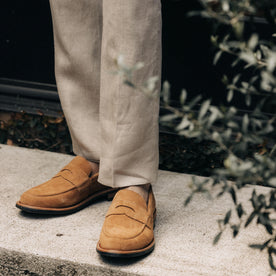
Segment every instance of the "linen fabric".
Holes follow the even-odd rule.
[[[161,63],[161,4],[159,0],[50,0],[54,34],[55,60],[55,68],[56,80],[61,103],[68,125],[72,139],[74,153],[91,161],[100,162],[100,168],[98,181],[106,186],[117,187],[153,183],[157,180],[158,160],[158,125],[159,103],[158,97],[151,98],[123,83],[122,77],[113,73],[118,69],[116,62],[119,55],[123,55],[127,65],[132,66],[139,62],[144,62],[144,67],[133,75],[133,83],[142,84],[151,76],[159,76],[158,89],[160,89]]]

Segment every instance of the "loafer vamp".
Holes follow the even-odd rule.
[[[29,206],[38,207],[48,207],[55,208],[66,207],[71,206],[81,201],[86,198],[91,194],[96,192],[101,189],[101,186],[97,184],[97,175],[91,178],[90,179],[88,175],[89,171],[89,166],[87,161],[80,157],[76,157],[66,166],[58,173],[51,179],[23,193],[19,201],[21,205],[22,204]],[[85,167],[86,171],[83,170]]]
[[[66,193],[67,192],[76,189],[76,187],[70,182],[62,178],[54,178],[44,183],[25,192],[26,195],[26,193],[33,196],[42,197],[46,197],[53,196]]]
[[[100,246],[105,249],[120,250],[135,250],[143,248],[147,246],[153,239],[153,231],[143,224],[127,217],[125,215],[116,216],[107,218],[104,224],[100,239]]]
[[[80,201],[79,194],[79,192],[75,189],[73,189],[66,192],[60,194],[45,196],[41,195],[34,195],[30,193],[27,192],[23,193],[21,197],[19,202],[22,204],[32,207],[53,208],[58,208],[71,206],[75,204]]]
[[[103,230],[105,235],[109,237],[114,237],[126,239],[130,239],[136,237],[141,234],[144,230],[146,226],[146,225],[124,214],[120,215],[114,215],[107,217],[104,223]]]
[[[16,206],[23,211],[30,213],[41,214],[60,215],[64,215],[76,212],[88,206],[98,198],[103,198],[112,199],[117,189],[105,186],[98,182],[98,173],[93,172],[90,162],[81,156],[77,156],[67,165],[51,179],[25,192],[16,203]]]

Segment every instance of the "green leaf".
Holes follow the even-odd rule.
[[[164,81],[163,86],[162,94],[163,98],[163,101],[168,104],[169,103],[170,95],[170,85],[168,81]]]
[[[255,208],[255,211],[258,206],[258,197],[257,197],[255,189],[254,189],[251,196],[251,199],[250,199],[252,203],[254,210]]]
[[[242,127],[242,131],[245,133],[247,133],[248,130],[249,120],[248,114],[246,114],[243,116]]]
[[[191,110],[202,98],[202,97],[203,96],[199,95],[197,96],[190,101],[189,106]]]
[[[237,203],[236,198],[236,193],[233,187],[232,186],[229,190],[229,192],[231,195],[232,199],[235,204]]]
[[[179,131],[184,129],[188,127],[191,123],[188,119],[187,116],[184,116],[182,119],[181,123],[177,125],[176,130]]]
[[[257,249],[262,250],[262,244],[250,244],[249,247],[253,249]]]
[[[261,60],[262,56],[261,51],[259,50],[256,51],[256,56],[258,60]]]
[[[212,100],[206,100],[206,102],[205,100],[201,106],[199,114],[199,119],[200,121],[207,112],[209,108],[211,101]]]
[[[229,222],[231,215],[232,210],[229,210],[226,214],[224,220],[224,225],[225,225]]]
[[[223,115],[217,107],[213,106],[212,106],[208,109],[211,111],[211,115],[208,120],[208,125],[210,126],[218,119],[222,118],[223,116]]]
[[[217,45],[218,41],[218,36],[212,35],[211,35],[210,39],[212,44],[215,45]]]
[[[271,268],[276,271],[276,268],[274,264],[273,258],[271,253],[269,253],[269,263]]]
[[[240,38],[243,36],[244,26],[244,22],[238,21],[237,21],[233,24],[233,28],[237,37]]]
[[[215,237],[213,241],[213,245],[216,245],[220,239],[222,234],[222,231],[218,233]]]
[[[249,247],[255,249],[259,249],[261,251],[267,247],[267,246],[271,241],[271,239],[268,239],[267,241],[262,244],[253,244],[249,245]]]
[[[276,64],[276,58],[275,54],[271,54],[267,60],[267,69],[268,71],[273,72],[275,68]]]
[[[193,197],[193,193],[189,195],[186,199],[184,203],[184,206],[187,206],[190,202]]]
[[[180,101],[181,105],[184,105],[185,102],[187,97],[187,91],[184,89],[182,89],[180,97]]]
[[[233,79],[233,84],[236,84],[239,80],[241,76],[241,74],[237,74]]]
[[[222,10],[225,12],[229,12],[230,8],[229,2],[225,0],[222,0]]]
[[[250,106],[251,104],[251,95],[247,94],[245,96],[245,102],[247,106]]]
[[[270,155],[271,156],[276,150],[276,145],[275,143],[271,150]]]
[[[161,122],[166,122],[171,121],[179,117],[175,114],[166,114],[168,115],[161,116],[160,119]]]
[[[273,233],[273,226],[272,228],[271,224],[267,224],[263,225],[265,226],[267,232],[272,235]]]
[[[129,80],[124,80],[124,84],[128,85],[128,86],[133,88],[136,86]]]
[[[233,67],[237,66],[237,64],[241,61],[239,60],[241,59],[237,58],[232,62],[231,67]]]
[[[240,59],[241,59],[248,63],[248,64],[252,64],[256,63],[256,59],[253,53],[251,52],[241,52],[240,55]]]
[[[213,62],[214,65],[216,65],[221,56],[223,52],[222,51],[218,51],[215,55]]]
[[[248,47],[252,50],[254,50],[258,43],[258,41],[259,39],[257,34],[253,34],[250,38],[248,42]]]
[[[231,229],[233,230],[233,236],[234,238],[238,235],[240,227],[239,225],[231,225]]]
[[[274,187],[276,187],[276,177],[273,177],[268,180],[268,184]]]
[[[245,228],[246,227],[250,224],[257,214],[256,212],[252,212],[248,218],[245,224]]]
[[[233,129],[239,129],[239,126],[236,122],[232,121],[228,121],[227,124],[227,126]]]
[[[235,92],[231,89],[230,89],[227,94],[227,102],[229,102],[233,99],[234,93]]]
[[[224,74],[222,78],[222,82],[225,86],[226,85],[229,83],[228,76]]]
[[[244,213],[244,211],[240,202],[236,208],[237,213],[239,218],[241,218]]]

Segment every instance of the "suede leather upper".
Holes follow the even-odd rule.
[[[149,192],[148,203],[147,205],[145,201],[139,194],[130,190],[125,189],[118,191],[107,213],[102,229],[98,245],[100,249],[104,250],[131,251],[139,250],[144,248],[154,241],[154,235],[153,231],[155,210],[155,200],[151,188]]]
[[[93,194],[111,188],[97,183],[98,173],[90,176],[92,169],[88,161],[82,157],[77,156],[67,165],[51,179],[23,193],[20,199],[19,203],[34,207],[51,208],[59,208],[71,206],[78,203]]]

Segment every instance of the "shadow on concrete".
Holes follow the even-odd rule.
[[[118,257],[114,258],[115,257],[110,257],[102,256],[100,255],[101,260],[106,263],[113,266],[126,266],[131,265],[137,263],[141,261],[149,255],[150,253],[147,254],[139,257],[127,258],[122,258]]]

